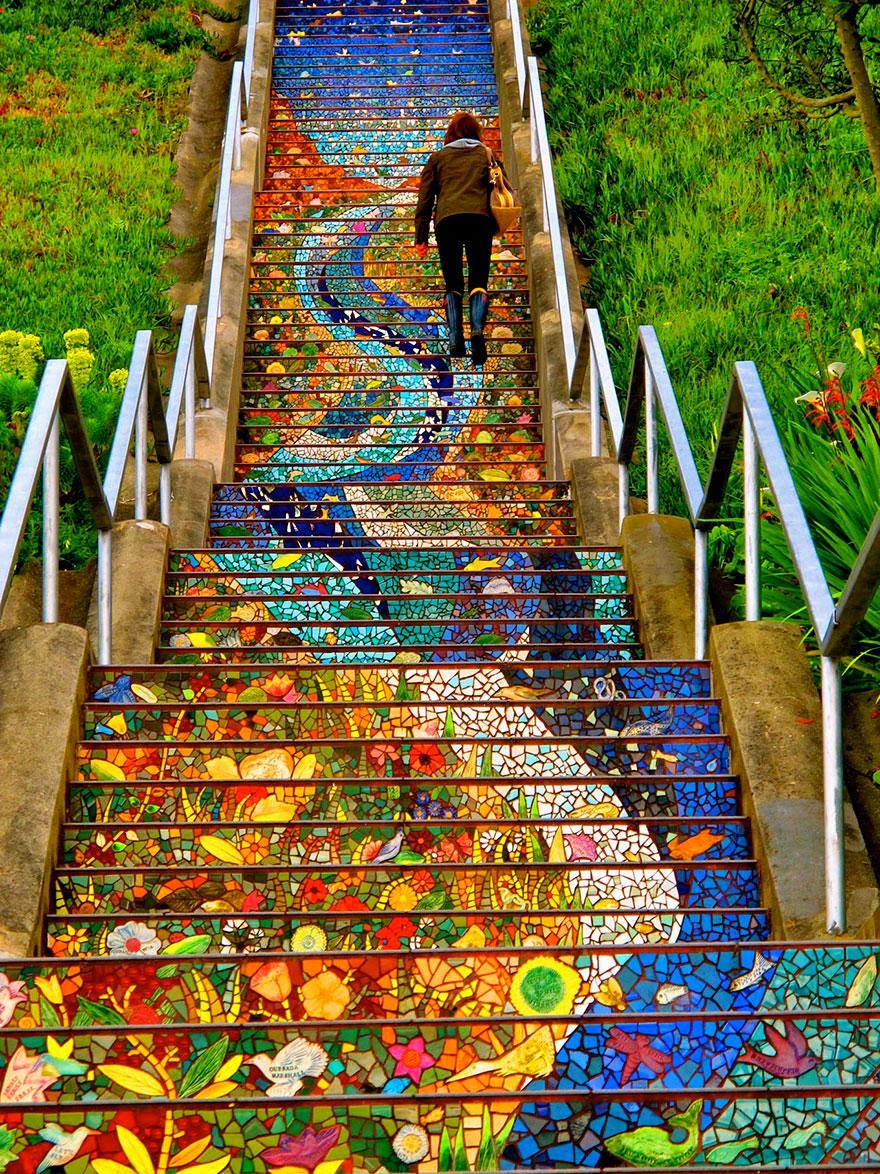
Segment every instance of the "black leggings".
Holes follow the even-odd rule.
[[[464,293],[463,253],[466,254],[468,270],[468,291],[487,288],[492,245],[493,221],[488,215],[461,213],[445,217],[434,225],[443,277],[447,291]]]

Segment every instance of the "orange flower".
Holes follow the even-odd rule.
[[[300,996],[305,1011],[310,1017],[323,1020],[339,1019],[348,1007],[350,1002],[350,996],[345,984],[334,971],[326,971],[304,983],[300,990]]]
[[[252,865],[261,863],[270,853],[270,845],[269,838],[262,833],[255,831],[244,833],[239,844],[239,850],[245,864]]]
[[[265,680],[262,687],[269,696],[275,698],[282,698],[289,692],[293,685],[293,680],[286,674],[274,673]]]
[[[286,963],[280,960],[276,960],[261,965],[250,979],[249,986],[256,994],[270,1002],[282,1002],[288,998],[292,989],[292,983],[289,969]]]

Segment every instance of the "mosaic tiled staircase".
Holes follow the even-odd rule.
[[[484,3],[318,3],[279,10],[266,191],[259,197],[236,483],[217,489],[210,549],[176,553],[171,562],[157,664],[96,672],[45,932],[51,958],[7,965],[0,981],[0,1170],[157,1174],[443,1170],[634,1165],[872,1164],[878,1160],[876,947],[774,945],[706,665],[645,662],[618,553],[579,546],[566,486],[546,481],[523,259],[518,241],[496,252],[488,362],[482,375],[443,354],[438,273],[410,251],[414,176],[458,105],[475,107],[499,142]]]

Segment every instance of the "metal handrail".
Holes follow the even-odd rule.
[[[158,369],[151,332],[143,330],[136,335],[125,389],[102,483],[66,360],[49,360],[46,364],[0,523],[0,611],[8,596],[38,479],[43,476],[43,622],[58,622],[60,471],[60,425],[67,435],[79,483],[89,504],[97,536],[98,664],[110,663],[112,655],[112,531],[134,440],[134,519],[147,518],[147,469],[148,433],[152,432],[155,455],[160,467],[160,520],[170,525],[171,505],[171,465],[180,425],[184,422],[186,458],[194,456],[196,395],[203,391],[202,405],[210,404],[207,365],[195,304],[185,308],[167,411],[162,399]]]
[[[528,105],[524,109],[531,125],[531,162],[539,162],[542,188],[543,228],[549,234],[554,267],[556,300],[561,326],[567,382],[570,384],[574,372],[577,346],[574,333],[562,238],[562,232],[549,141],[546,126],[537,57],[529,56],[526,63]]]
[[[240,168],[242,127],[247,118],[247,101],[242,62],[236,62],[233,69],[229,104],[226,121],[215,210],[215,221],[211,270],[209,275],[205,333],[205,347],[209,374],[212,373],[218,321],[223,312],[222,299],[222,277],[226,243],[232,236],[232,204],[231,195],[232,173]]]
[[[211,408],[210,379],[197,306],[191,304],[185,308],[181,326],[165,417],[167,433],[174,447],[179,430],[182,411],[184,419],[184,457],[188,460],[194,459],[196,450],[195,439],[196,401],[198,392],[198,406],[203,411]],[[171,510],[171,462],[160,466],[160,517],[163,523],[170,524]]]
[[[76,466],[78,478],[91,509],[93,522],[99,530],[112,526],[112,514],[107,503],[66,360],[49,360],[45,367],[0,522],[0,612],[6,603],[33,499],[41,472],[43,476],[43,577],[42,620],[54,624],[58,619],[60,477],[60,424],[64,427]]]
[[[520,9],[518,0],[507,0],[507,17],[510,23],[517,85],[518,114],[523,118],[527,117],[524,106],[526,98],[527,75]]]
[[[541,178],[543,229],[549,234],[554,267],[556,303],[560,319],[567,381],[571,384],[576,364],[577,343],[572,322],[572,311],[567,280],[562,234],[549,140],[547,132],[537,57],[526,55],[519,4],[518,0],[507,0],[506,13],[510,24],[517,84],[518,116],[530,123],[530,162],[538,164]]]
[[[210,404],[209,377],[196,306],[191,304],[184,311],[167,411],[162,400],[159,373],[151,331],[140,331],[136,336],[125,389],[103,484],[103,491],[112,522],[116,518],[123,480],[134,439],[134,519],[143,521],[148,513],[147,466],[148,432],[152,432],[155,456],[160,466],[160,521],[167,526],[171,521],[171,466],[182,417],[185,431],[185,456],[191,459],[195,452],[195,418],[197,389],[207,390],[207,398],[201,402]],[[112,658],[112,529],[101,527],[98,534],[97,587],[98,609],[98,645],[95,658],[100,665],[110,663]]]
[[[246,104],[250,106],[252,76],[254,67],[257,25],[259,16],[259,0],[251,0],[248,13],[246,42],[244,56],[244,68],[243,75]]]
[[[704,491],[655,330],[644,326],[639,329],[623,419],[597,310],[589,309],[585,314],[571,389],[571,399],[579,399],[584,382],[590,384],[591,454],[601,456],[601,423],[603,415],[611,433],[613,453],[618,463],[621,523],[629,512],[629,474],[644,410],[645,423],[648,512],[659,510],[657,406],[662,414],[695,536],[695,659],[704,658],[708,634],[708,533],[719,516],[740,441],[743,446],[743,510],[745,541],[746,620],[753,621],[761,617],[760,542],[760,469],[765,470],[819,648],[821,669],[826,888],[826,922],[829,932],[842,932],[846,922],[843,853],[843,773],[840,659],[847,653],[854,631],[864,616],[880,580],[880,510],[875,517],[836,606],[832,597],[755,364],[736,362]]]

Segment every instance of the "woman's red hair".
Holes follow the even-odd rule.
[[[482,128],[476,118],[468,112],[458,112],[452,118],[448,125],[443,144],[448,144],[460,138],[470,138],[482,141]]]

